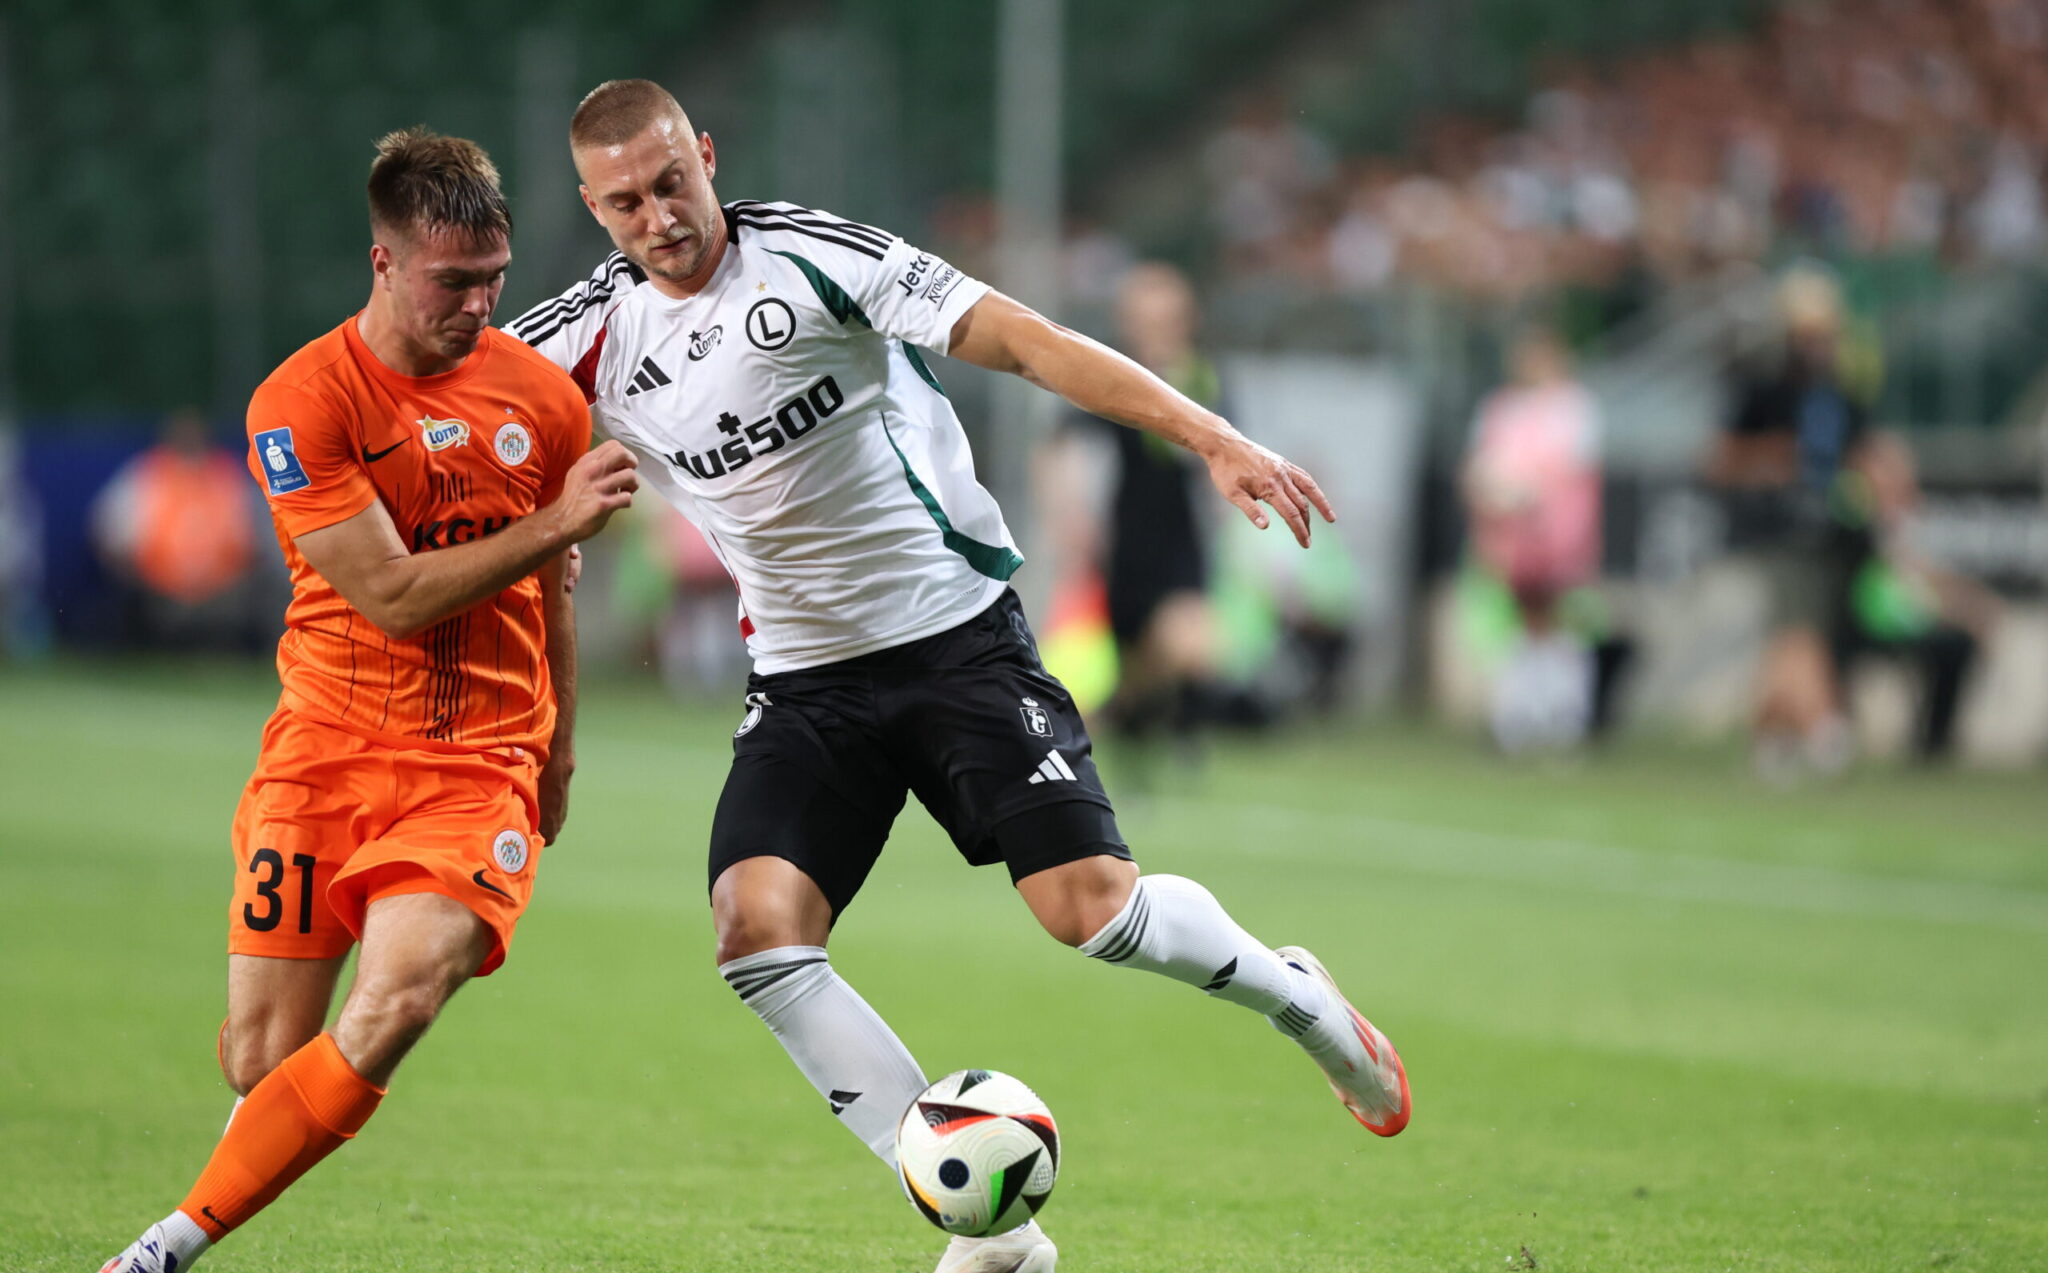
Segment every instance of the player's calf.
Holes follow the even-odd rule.
[[[1172,875],[1148,875],[1138,878],[1123,909],[1078,947],[1083,953],[1109,963],[1158,973],[1273,1018],[1294,1017],[1312,1020],[1323,1013],[1326,997],[1318,981],[1294,968],[1237,924],[1204,886],[1192,880]]]
[[[823,946],[786,946],[746,955],[720,964],[721,976],[768,1027],[843,1125],[892,1169],[895,1163],[894,1132],[903,1112],[927,1084],[923,1072],[893,1031],[854,989],[832,969]]]
[[[351,1064],[373,1083],[387,1083],[399,1062],[432,1024],[450,997],[479,968],[495,939],[489,927],[464,905],[438,893],[416,893],[378,898],[367,908],[358,974],[333,1029],[334,1039]]]
[[[1390,1042],[1346,1001],[1320,962],[1299,947],[1267,948],[1234,922],[1208,890],[1192,880],[1170,875],[1140,876],[1124,908],[1080,947],[1083,953],[1106,962],[1154,972],[1202,988],[1207,994],[1257,1010],[1314,1058],[1343,1104],[1363,1126],[1381,1136],[1395,1135],[1408,1124],[1411,1106],[1405,1071]]]
[[[236,953],[229,956],[228,993],[229,1010],[218,1039],[218,1057],[224,1078],[239,1096],[245,1096],[282,1061],[314,1039],[324,1027],[345,955],[331,958],[287,958]]]
[[[491,951],[492,930],[460,903],[439,894],[419,893],[376,898],[367,908],[357,980],[332,1033],[322,1033],[287,1056],[250,1089],[183,1204],[102,1269],[104,1273],[177,1273],[269,1204],[302,1175],[354,1136],[373,1114],[385,1093],[384,1082],[452,995]]]

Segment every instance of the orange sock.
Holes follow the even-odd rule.
[[[215,1242],[259,1212],[310,1168],[357,1133],[376,1108],[386,1090],[370,1084],[348,1064],[330,1034],[324,1033],[290,1056],[251,1090],[180,1209]]]

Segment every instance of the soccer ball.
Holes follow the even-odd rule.
[[[897,1129],[896,1147],[899,1172],[907,1196],[928,1221],[950,1233],[974,1238],[1007,1231],[1028,1222],[1047,1201],[1056,1180],[1059,1157],[1058,1131],[1049,1109],[1025,1084],[1010,1076],[986,1070],[965,1070],[933,1083],[911,1103]]]

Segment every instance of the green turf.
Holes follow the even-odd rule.
[[[1567,770],[1502,766],[1457,739],[1385,729],[1222,749],[1204,776],[1125,803],[1124,827],[1150,868],[1202,878],[1255,933],[1313,946],[1403,1050],[1418,1101],[1412,1129],[1384,1143],[1353,1127],[1289,1043],[1244,1012],[1183,987],[1085,961],[1039,935],[998,871],[968,871],[915,808],[835,941],[835,962],[897,1026],[932,1074],[977,1064],[1017,1072],[1049,1099],[1067,1138],[1063,1179],[1046,1217],[1070,1271],[1221,1270],[1985,1270],[2048,1268],[2048,792],[2038,775],[1933,777],[1879,770],[1834,789],[1775,795],[1748,782],[1732,754],[1648,745]],[[571,833],[546,855],[536,900],[505,972],[466,989],[410,1062],[369,1130],[207,1259],[214,1270],[927,1270],[940,1244],[714,975],[701,876],[704,839],[737,711],[679,710],[626,685],[588,694]],[[230,1104],[211,1055],[221,1008],[228,820],[273,691],[259,672],[72,665],[0,678],[0,1270],[89,1270],[177,1202]]]

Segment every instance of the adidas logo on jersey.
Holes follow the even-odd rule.
[[[671,378],[662,371],[650,356],[643,359],[641,366],[625,396],[633,396],[641,392],[651,390],[671,383]]]
[[[1059,751],[1053,749],[1039,765],[1035,774],[1027,780],[1031,784],[1062,781],[1077,781],[1077,775]]]

